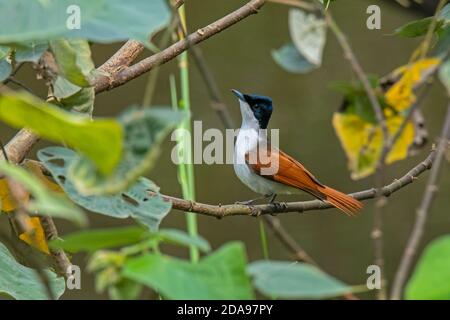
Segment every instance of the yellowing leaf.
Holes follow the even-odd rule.
[[[7,180],[6,178],[2,178],[1,180],[0,178],[0,197],[1,211],[2,211],[6,213],[10,212],[16,209],[16,205],[14,199],[10,196],[10,191]],[[20,200],[27,203],[29,199],[29,194],[27,192],[26,197],[26,198]]]
[[[399,112],[409,108],[412,104],[416,102],[417,98],[414,92],[415,85],[421,81],[428,74],[441,63],[441,60],[437,58],[430,58],[428,59],[422,59],[410,64],[400,67],[393,72],[393,76],[398,76],[401,78],[385,93],[386,102]]]
[[[352,179],[359,179],[367,176],[375,172],[378,160],[381,154],[382,144],[382,132],[380,127],[369,122],[354,114],[335,113],[333,117],[333,125],[348,159],[348,166],[351,172]],[[409,121],[403,132],[387,156],[385,162],[389,164],[407,157],[410,145],[414,142],[414,125]],[[387,126],[390,135],[394,136],[404,120],[404,116],[395,115],[391,114],[387,119]]]
[[[44,231],[41,224],[39,217],[30,217],[26,220],[29,225],[29,230],[19,235],[20,239],[25,242],[39,250],[47,254],[50,254]]]
[[[44,175],[39,165],[34,161],[26,161],[25,166],[41,181],[51,190],[56,192],[63,193],[64,193],[63,189],[55,182],[53,181],[49,178]]]

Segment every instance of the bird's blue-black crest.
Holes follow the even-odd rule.
[[[249,105],[255,117],[258,121],[261,129],[266,129],[271,116],[273,110],[272,99],[268,97],[264,96],[249,94],[242,94],[245,100]]]

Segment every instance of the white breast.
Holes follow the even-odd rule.
[[[279,194],[284,194],[297,193],[298,190],[260,176],[256,173],[253,170],[245,161],[245,157],[248,152],[256,148],[261,142],[261,140],[266,138],[258,135],[258,131],[252,128],[241,128],[238,135],[236,142],[234,156],[234,170],[239,179],[252,190],[257,193],[264,195]],[[263,141],[266,145],[267,143]]]

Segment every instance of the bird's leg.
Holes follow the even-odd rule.
[[[286,204],[283,202],[275,202],[275,199],[277,195],[276,193],[272,193],[274,194],[270,195],[269,205],[273,206],[275,210],[284,210],[286,208]]]

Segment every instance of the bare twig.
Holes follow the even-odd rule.
[[[172,202],[173,208],[183,211],[187,211],[218,218],[222,218],[232,216],[257,216],[269,214],[271,215],[290,212],[304,213],[308,211],[317,210],[322,210],[334,207],[328,203],[318,200],[282,203],[279,205],[268,204],[264,205],[257,205],[251,206],[238,204],[226,205],[213,205],[190,201],[170,196],[162,195],[166,200]],[[364,200],[376,198],[378,196],[388,197],[393,193],[403,188],[416,180],[419,175],[431,168],[435,157],[435,151],[433,150],[426,159],[417,165],[402,177],[383,187],[379,190],[374,188],[348,194],[358,200]]]
[[[65,252],[61,249],[54,249],[50,248],[50,252],[56,268],[58,274],[66,278],[71,275],[69,274],[71,263]],[[58,233],[56,227],[52,218],[48,216],[39,216],[40,220],[47,242],[58,238]]]
[[[268,215],[264,215],[263,218],[265,223],[267,224],[274,234],[287,249],[292,253],[295,260],[297,261],[306,262],[313,265],[318,266],[317,264],[306,252],[295,240],[283,226],[278,218]]]
[[[251,15],[257,13],[260,8],[264,5],[265,0],[251,0],[240,8],[205,27],[198,30],[160,52],[142,60],[139,62],[116,73],[106,75],[101,75],[95,79],[95,88],[97,93],[120,86],[133,79],[149,71],[154,68],[171,60],[189,48],[189,46],[195,45],[226,29],[231,26]]]
[[[450,104],[449,104],[445,120],[440,137],[436,153],[436,158],[435,163],[429,177],[421,203],[416,213],[416,219],[401,260],[394,279],[391,295],[391,299],[397,300],[401,298],[403,288],[409,273],[414,258],[424,231],[427,218],[434,198],[438,190],[437,182],[438,182],[440,168],[446,151],[448,147],[448,141],[450,138]]]

